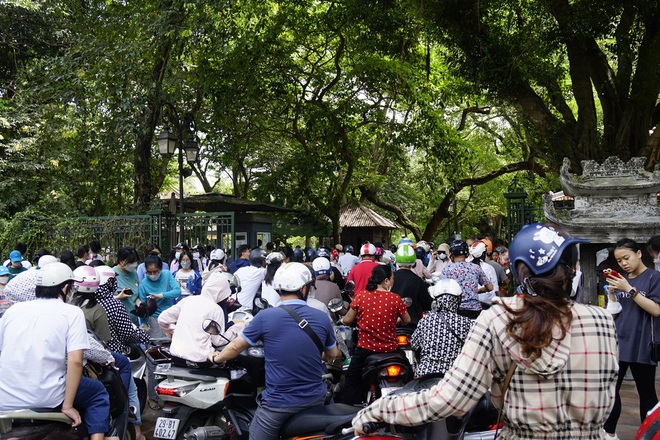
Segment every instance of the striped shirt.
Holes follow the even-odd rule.
[[[573,304],[572,309],[573,319],[564,340],[554,340],[542,353],[538,359],[532,360],[522,354],[520,346],[506,331],[508,315],[503,307],[495,305],[480,315],[455,363],[442,381],[428,390],[399,396],[388,396],[380,399],[360,412],[353,420],[353,427],[357,428],[370,421],[382,421],[398,425],[415,425],[453,415],[464,415],[490,387],[494,405],[502,407],[502,384],[512,361],[517,365],[504,400],[503,419],[505,426],[498,438],[511,439],[601,439],[602,426],[614,403],[616,381],[618,373],[618,351],[615,327],[611,315],[602,308]],[[521,306],[523,299],[515,298],[495,298],[494,303],[505,302],[514,309]]]

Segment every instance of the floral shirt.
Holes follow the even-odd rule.
[[[494,298],[492,307],[480,314],[458,358],[443,380],[428,390],[396,396],[392,395],[381,398],[357,414],[352,423],[354,428],[361,428],[366,422],[383,421],[390,424],[411,426],[453,415],[464,415],[490,387],[495,407],[504,406],[503,415],[504,426],[498,439],[601,439],[603,423],[614,405],[616,381],[618,376],[618,350],[615,326],[611,315],[603,308],[578,304],[572,306],[572,319],[569,330],[563,340],[555,339],[536,360],[523,355],[519,344],[507,333],[508,313],[498,303],[505,302],[514,309],[520,307],[525,299],[514,298]],[[502,385],[512,362],[516,365],[506,396],[502,397]]]
[[[398,318],[403,316],[407,313],[407,309],[401,297],[392,292],[378,290],[374,291],[362,291],[357,293],[350,307],[356,310],[358,322],[358,347],[377,352],[394,352],[398,346],[396,336],[396,323]]]
[[[462,289],[462,299],[460,309],[465,310],[482,310],[478,295],[478,291],[479,285],[483,286],[487,285],[490,281],[484,271],[478,266],[470,262],[463,261],[459,261],[451,264],[444,268],[441,274],[441,279],[453,279],[458,282]]]

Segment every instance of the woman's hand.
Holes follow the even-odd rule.
[[[151,294],[147,296],[158,300],[165,298],[164,297],[163,293],[154,293],[156,294]]]
[[[623,291],[628,292],[633,288],[627,280],[622,276],[617,277],[611,274],[606,275],[606,280],[610,286],[610,292],[613,289],[617,291]]]

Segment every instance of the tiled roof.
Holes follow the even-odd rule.
[[[363,205],[357,206],[352,204],[348,204],[340,209],[340,218],[339,220],[341,227],[378,227],[390,229],[399,229],[396,224],[367,207]]]

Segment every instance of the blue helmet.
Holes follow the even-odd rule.
[[[450,251],[451,255],[456,256],[467,256],[469,252],[468,248],[467,243],[461,240],[455,240],[451,243],[450,247]]]
[[[319,257],[323,257],[328,259],[329,261],[330,257],[330,253],[327,248],[320,247],[316,252],[316,256]]]
[[[345,252],[350,254],[354,254],[354,249],[352,245],[346,245],[344,249]]]
[[[574,244],[590,242],[591,240],[573,237],[558,226],[548,223],[535,223],[524,227],[513,239],[509,248],[510,269],[516,281],[520,282],[516,264],[522,262],[530,269],[534,276],[545,274],[554,269],[559,262],[572,266],[574,262]]]

